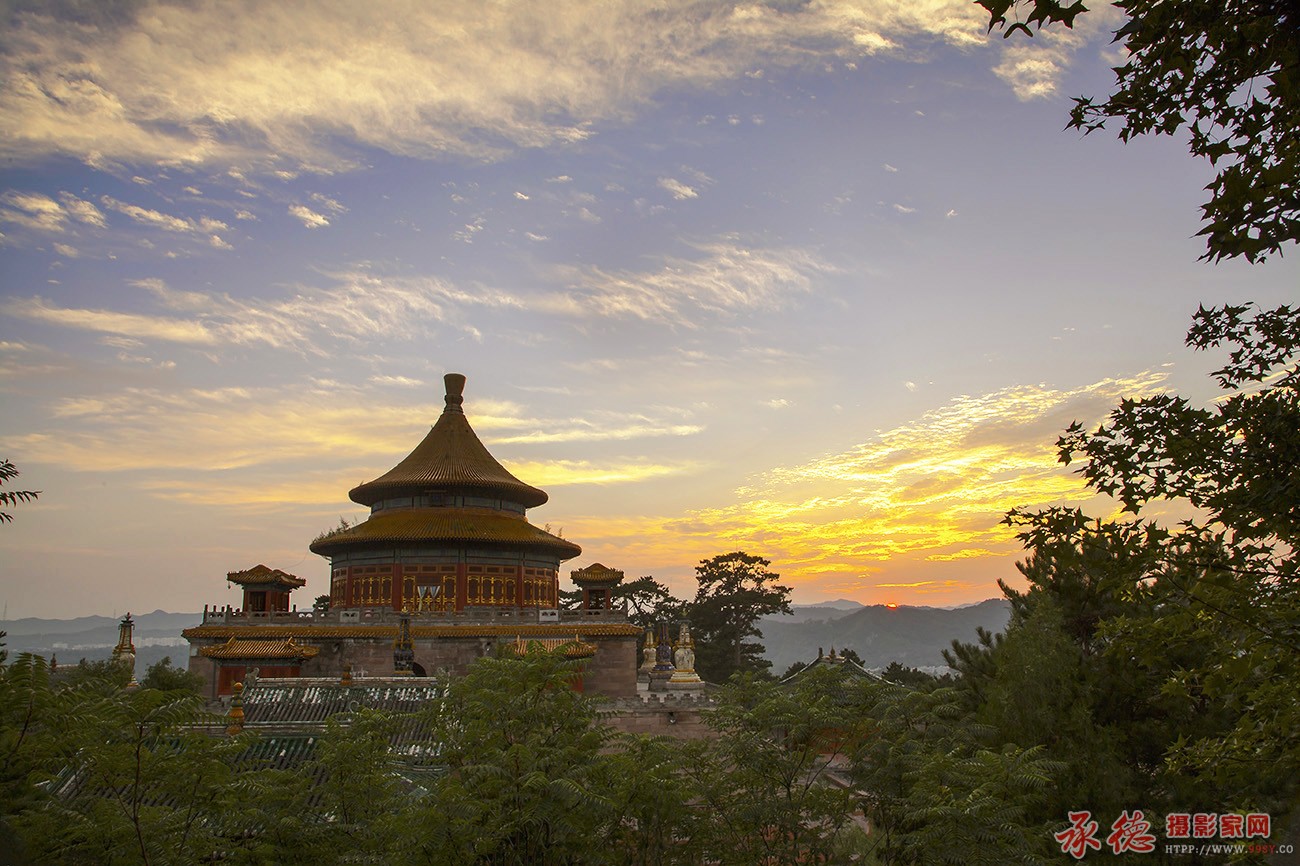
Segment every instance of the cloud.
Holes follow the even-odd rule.
[[[38,231],[61,232],[66,230],[67,215],[57,201],[43,194],[11,191],[4,194],[0,199],[7,207],[0,210],[0,219]]]
[[[74,219],[85,224],[97,227],[106,227],[106,221],[103,214],[92,202],[78,198],[70,193],[64,192],[59,195],[69,215]]]
[[[1058,83],[1071,63],[1075,54],[1101,29],[1113,29],[1120,13],[1106,5],[1079,20],[1079,26],[1073,29],[1059,28],[1037,31],[1032,39],[1021,40],[1014,37],[1006,41],[1000,60],[994,68],[994,73],[1011,87],[1017,98],[1023,101],[1050,97],[1056,93]]]
[[[310,197],[312,200],[323,206],[332,213],[337,214],[346,213],[349,209],[334,199],[319,193],[313,193]]]
[[[0,311],[12,316],[58,326],[143,339],[153,339],[186,344],[207,346],[217,344],[217,336],[201,321],[190,321],[104,310],[62,308],[51,305],[42,298],[12,299],[1,306]]]
[[[642,461],[601,464],[588,461],[561,460],[541,462],[516,462],[511,464],[511,472],[531,484],[544,488],[584,484],[604,485],[633,483],[648,479],[685,474],[699,469],[699,464],[689,461],[668,464]]]
[[[423,380],[409,378],[404,376],[382,375],[376,375],[368,378],[368,381],[373,384],[394,386],[399,387],[421,387],[425,384]]]
[[[103,215],[92,203],[82,200],[67,192],[60,193],[59,201],[45,194],[10,190],[0,196],[0,221],[16,224],[35,231],[61,233],[68,231],[70,220],[98,227],[105,226]]]
[[[648,272],[606,271],[596,268],[562,270],[575,290],[562,296],[553,296],[544,304],[553,311],[586,317],[631,318],[689,327],[698,327],[698,312],[727,315],[748,311],[774,311],[785,307],[793,296],[811,292],[815,275],[835,270],[809,252],[796,248],[750,249],[729,238],[695,246],[698,257],[691,259],[668,258],[660,269]]]
[[[0,313],[55,325],[141,339],[156,339],[199,346],[261,345],[322,357],[339,346],[361,345],[380,336],[387,340],[409,339],[447,328],[473,331],[464,321],[460,311],[471,308],[522,308],[524,302],[512,296],[487,290],[467,292],[439,280],[423,278],[388,280],[362,271],[326,274],[327,288],[300,287],[293,295],[276,299],[233,297],[227,294],[175,290],[159,279],[137,280],[130,284],[148,291],[164,309],[186,315],[171,317],[97,309],[62,307],[42,298],[14,299],[0,306]]]
[[[173,216],[154,210],[122,202],[106,195],[101,197],[101,203],[110,209],[123,214],[140,223],[153,226],[168,231],[186,233],[196,231],[196,224],[187,219]]]
[[[59,255],[68,258],[76,258],[80,256],[79,250],[72,246],[61,243],[54,243],[53,248]]]
[[[188,234],[203,238],[211,246],[218,249],[233,249],[231,245],[219,236],[217,232],[229,230],[229,226],[223,221],[205,216],[201,216],[195,219],[175,216],[170,214],[121,201],[110,196],[105,195],[100,198],[101,203],[110,210],[123,214],[138,223],[170,232]]]
[[[224,479],[207,477],[217,472],[289,465],[320,465],[322,460],[352,467],[345,476],[335,471],[330,501],[337,501],[350,485],[379,476],[411,451],[443,409],[441,403],[385,402],[370,391],[363,401],[357,388],[335,384],[276,389],[235,387],[174,390],[139,388],[57,400],[41,432],[13,437],[6,442],[27,461],[49,463],[77,471],[189,471],[184,484],[197,489],[210,481],[220,486]],[[547,441],[546,433],[571,426],[579,438],[606,441],[673,435],[671,424],[649,416],[622,417],[609,412],[563,419],[531,416],[511,403],[476,398],[470,407],[473,427],[500,461],[530,483],[583,484],[625,483],[684,472],[697,466],[694,462],[661,463],[645,460],[514,462],[511,443]]]
[[[672,178],[660,177],[657,182],[658,186],[672,194],[673,198],[677,200],[693,199],[699,196],[697,190]]]
[[[312,210],[300,204],[295,204],[288,207],[288,212],[301,221],[304,226],[312,229],[327,226],[330,224],[328,219],[323,215]]]
[[[831,584],[866,595],[878,587],[898,589],[931,586],[935,594],[968,601],[971,587],[992,585],[987,563],[999,560],[1006,568],[1019,548],[1011,529],[998,523],[1011,507],[1086,502],[1094,497],[1077,476],[1057,462],[1053,441],[1072,419],[1094,424],[1121,398],[1159,392],[1167,374],[1150,372],[1125,379],[1108,379],[1067,391],[1040,385],[1011,387],[983,395],[959,397],[907,424],[884,431],[859,444],[805,463],[772,468],[736,491],[731,502],[674,516],[638,517],[591,515],[565,521],[591,555],[598,556],[603,545],[637,561],[680,562],[683,558],[740,548],[780,562],[783,576],[794,583]],[[982,584],[956,579],[954,569],[982,576]]]
[[[668,89],[702,89],[762,69],[769,79],[778,69],[819,68],[872,55],[923,61],[936,43],[966,48],[986,43],[987,14],[965,0],[929,0],[906,4],[845,0],[792,4],[682,2],[659,8],[630,0],[606,4],[595,18],[584,3],[431,6],[414,0],[393,0],[359,7],[345,0],[329,0],[311,5],[276,4],[249,16],[235,0],[199,4],[145,3],[91,22],[60,18],[61,5],[32,6],[10,16],[0,71],[8,85],[0,90],[0,157],[27,160],[63,154],[97,166],[129,164],[246,166],[288,173],[359,166],[361,149],[372,147],[415,158],[464,157],[493,160],[514,149],[563,146],[591,137],[596,123],[618,123]],[[1062,44],[1059,56],[1033,73],[1041,90],[1047,75],[1059,75],[1071,48]],[[998,42],[1000,51],[1023,55],[1023,46]],[[999,72],[1021,91],[1021,72]],[[1024,67],[1023,57],[1003,65]]]

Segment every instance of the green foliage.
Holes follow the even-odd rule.
[[[1247,306],[1198,311],[1187,341],[1197,349],[1231,346],[1228,363],[1214,374],[1228,393],[1204,410],[1171,395],[1125,401],[1092,434],[1073,424],[1059,442],[1062,463],[1085,458],[1081,473],[1091,488],[1114,495],[1136,518],[1109,522],[1092,520],[1073,508],[1013,512],[1008,518],[1033,553],[1022,569],[1031,586],[1025,594],[1008,590],[1019,625],[1029,622],[1049,605],[1059,611],[1062,633],[1084,654],[1082,703],[1105,735],[1089,741],[1119,753],[1119,763],[1143,771],[1129,781],[1140,786],[1149,808],[1180,807],[1210,802],[1283,814],[1291,807],[1300,773],[1300,710],[1293,697],[1300,688],[1300,562],[1296,545],[1300,531],[1300,402],[1297,398],[1300,315],[1286,307],[1251,315]],[[1141,516],[1153,503],[1179,499],[1195,507],[1198,516],[1171,528]],[[1040,704],[1040,726],[1080,729],[1049,701]],[[1109,760],[1099,749],[1094,762]]]
[[[35,501],[39,496],[41,491],[26,491],[0,490],[0,508],[8,508],[21,503]],[[0,486],[19,476],[20,472],[10,460],[0,460]],[[13,518],[7,511],[0,511],[0,523],[12,522]]]
[[[1076,98],[1069,125],[1089,133],[1116,119],[1122,141],[1145,134],[1187,134],[1192,155],[1207,158],[1219,171],[1207,188],[1212,196],[1202,208],[1208,260],[1241,256],[1257,262],[1300,238],[1300,7],[1287,0],[1255,0],[1232,3],[1207,3],[1202,0],[1114,0],[1128,20],[1114,35],[1125,51],[1125,63],[1115,68],[1116,90],[1100,104],[1089,97]],[[1054,0],[976,0],[990,12],[990,29],[1005,28],[1007,36],[1052,24],[1071,25],[1084,8],[1081,1],[1066,5]]]
[[[765,672],[771,665],[762,655],[762,645],[749,639],[763,636],[756,623],[763,616],[775,613],[789,613],[790,588],[776,583],[780,575],[767,570],[771,563],[766,559],[741,552],[734,552],[702,561],[696,569],[698,585],[696,597],[688,613],[697,649],[696,667],[703,679],[712,682],[723,682],[737,672]]]
[[[907,686],[911,688],[933,688],[941,685],[951,685],[954,681],[953,677],[949,674],[937,676],[916,668],[906,666],[894,661],[881,671],[882,678],[896,684]]]
[[[801,661],[795,661],[780,675],[779,679],[782,680],[792,676],[802,670],[806,669],[809,665],[808,663]]]
[[[853,779],[862,795],[862,808],[872,827],[872,855],[882,864],[1046,862],[1048,834],[1031,817],[1043,811],[1050,785],[1062,767],[1044,756],[1040,749],[1025,749],[1013,744],[995,747],[996,731],[976,720],[963,706],[961,695],[954,689],[915,690],[887,683],[863,683],[855,697],[853,711],[865,728],[853,762]]]
[[[62,863],[106,863],[189,864],[205,858],[217,847],[216,835],[230,773],[228,754],[231,744],[199,732],[192,725],[204,720],[199,699],[191,694],[143,689],[126,692],[109,680],[89,679],[55,693],[55,707],[43,732],[41,763],[34,774],[51,795],[29,806],[14,820],[36,857]]]
[[[201,676],[186,669],[174,667],[168,655],[154,664],[149,666],[144,677],[140,681],[141,687],[166,691],[182,690],[198,694],[203,690],[205,682]]]
[[[686,618],[687,612],[686,602],[673,596],[667,586],[657,581],[652,576],[643,576],[631,581],[622,583],[614,588],[613,597],[615,603],[624,602],[627,606],[629,621],[643,628],[650,627],[661,621],[674,622]]]
[[[593,844],[612,807],[611,794],[598,783],[607,777],[602,752],[612,736],[608,728],[598,723],[594,701],[571,688],[576,665],[534,646],[523,658],[487,658],[479,660],[464,677],[452,681],[445,699],[431,710],[430,724],[448,773],[426,799],[416,819],[422,829],[418,848],[429,863],[547,864],[593,862]]]
[[[825,665],[809,671],[792,684],[777,684],[742,675],[721,690],[717,708],[705,714],[708,725],[720,735],[710,747],[702,750],[687,765],[713,822],[705,831],[706,861],[724,864],[823,862],[843,843],[857,805],[853,790],[831,783],[829,776],[845,750],[860,740],[860,722],[848,709],[844,699],[845,680],[840,672]]]
[[[698,809],[699,799],[694,780],[682,769],[699,764],[701,754],[707,747],[699,743],[685,743],[660,737],[624,736],[610,742],[613,749],[597,766],[601,786],[607,793],[609,808],[602,833],[609,861],[649,866],[699,863],[711,815]]]

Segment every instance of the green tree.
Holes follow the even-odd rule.
[[[657,581],[651,576],[643,576],[631,581],[622,583],[615,587],[613,597],[615,603],[623,602],[627,605],[629,621],[643,628],[650,627],[661,621],[677,621],[685,618],[687,606],[686,602],[673,596],[667,586]]]
[[[1209,260],[1242,256],[1253,262],[1280,252],[1283,244],[1300,241],[1300,7],[1288,0],[1215,3],[1202,0],[1114,0],[1128,20],[1114,35],[1126,52],[1123,64],[1115,68],[1116,90],[1100,104],[1089,97],[1076,98],[1069,125],[1089,133],[1116,119],[1121,140],[1147,134],[1187,134],[1191,154],[1208,159],[1218,170],[1202,212]],[[1085,9],[1083,2],[1063,3],[1058,0],[976,0],[990,12],[990,29],[1005,28],[1007,37],[1017,31],[1032,35],[1031,28],[1059,24],[1069,27]]]
[[[1031,550],[1028,593],[1009,593],[1017,610],[1030,610],[1040,597],[1051,597],[1062,613],[1064,631],[1106,676],[1095,710],[1100,720],[1126,718],[1117,728],[1124,752],[1135,766],[1149,766],[1178,806],[1210,801],[1282,815],[1291,807],[1300,775],[1300,710],[1293,697],[1300,688],[1300,547],[1300,314],[1286,307],[1252,314],[1248,306],[1198,310],[1187,340],[1195,349],[1230,346],[1228,363],[1214,374],[1227,393],[1205,410],[1171,394],[1122,402],[1095,432],[1073,424],[1058,443],[1062,462],[1086,459],[1081,474],[1092,489],[1113,495],[1135,519],[1096,522],[1074,509],[1015,511],[1008,518]],[[1153,503],[1179,499],[1195,507],[1197,516],[1171,528],[1143,515]]]
[[[452,680],[445,697],[429,710],[429,724],[447,770],[416,817],[417,845],[406,857],[431,863],[494,864],[568,864],[604,861],[605,853],[599,845],[611,808],[604,754],[613,732],[599,721],[595,701],[572,688],[576,664],[533,645],[524,656],[478,659],[465,676]]]
[[[12,819],[35,859],[68,864],[186,864],[207,860],[220,846],[218,832],[230,803],[231,755],[239,743],[209,736],[200,726],[207,721],[199,697],[181,691],[123,690],[109,678],[88,679],[57,691],[41,732],[40,762],[33,776],[50,795],[29,806]]]
[[[610,742],[612,749],[605,760],[599,762],[597,770],[601,775],[600,788],[608,793],[609,811],[601,834],[611,862],[643,866],[696,865],[702,862],[702,850],[712,816],[699,808],[699,793],[693,779],[683,768],[698,765],[704,745],[665,738],[624,735]]]
[[[144,677],[140,681],[141,687],[163,690],[184,690],[198,694],[203,690],[205,682],[201,676],[186,669],[173,666],[169,655],[149,666]]]
[[[943,684],[952,684],[953,678],[948,674],[939,677],[916,668],[905,666],[896,661],[894,661],[881,671],[882,678],[896,684],[903,685],[913,688],[931,688]]]
[[[723,682],[737,672],[765,672],[771,665],[762,655],[763,645],[749,639],[763,637],[757,623],[762,616],[777,613],[790,613],[790,588],[777,583],[779,575],[766,569],[772,564],[768,560],[741,552],[734,552],[702,561],[696,569],[697,593],[688,613],[697,649],[696,668],[704,679],[713,682]]]
[[[1047,758],[1041,749],[998,744],[995,730],[975,720],[956,689],[916,690],[886,682],[860,683],[850,712],[862,720],[863,734],[853,761],[853,778],[862,796],[862,808],[872,827],[871,852],[876,861],[891,866],[920,864],[1011,863],[1047,863],[1049,828],[1035,823],[1061,766]]]
[[[22,854],[25,846],[15,825],[15,817],[25,810],[38,806],[45,798],[45,793],[34,784],[37,774],[48,754],[51,739],[45,734],[56,711],[58,702],[45,658],[24,652],[10,664],[0,663],[0,849]]]
[[[8,508],[21,503],[35,501],[42,491],[8,490],[0,490],[0,508]],[[19,476],[20,472],[10,460],[0,460],[0,486]],[[13,518],[7,511],[0,510],[0,523],[12,522]]]
[[[825,666],[809,670],[793,684],[779,684],[741,675],[720,690],[717,708],[705,714],[707,723],[717,734],[716,740],[687,763],[711,821],[704,830],[707,863],[738,864],[842,862],[843,848],[866,841],[853,821],[857,795],[847,786],[832,783],[831,775],[841,756],[860,740],[860,720],[845,703],[845,680],[840,670]]]

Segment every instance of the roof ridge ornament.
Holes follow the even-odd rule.
[[[463,392],[467,377],[459,373],[448,373],[444,375],[445,392],[445,404],[444,413],[454,413],[463,414]]]

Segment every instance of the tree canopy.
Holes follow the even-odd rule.
[[[779,575],[766,569],[772,564],[768,560],[741,552],[733,552],[704,560],[696,568],[698,587],[689,615],[697,650],[696,667],[702,677],[711,682],[724,682],[735,673],[747,671],[765,672],[771,665],[762,655],[763,645],[749,639],[763,636],[757,624],[762,615],[790,612],[790,588],[777,583]]]
[[[1114,69],[1117,80],[1114,92],[1100,103],[1091,97],[1076,97],[1068,126],[1090,132],[1117,120],[1122,141],[1147,134],[1188,135],[1191,154],[1208,159],[1218,172],[1207,188],[1211,197],[1202,207],[1208,260],[1241,257],[1253,262],[1282,251],[1283,244],[1300,242],[1300,6],[1292,0],[1248,0],[1228,3],[1199,0],[1114,0],[1128,20],[1114,35],[1128,54],[1124,63]],[[1003,27],[1006,36],[1052,25],[1072,26],[1077,16],[1087,11],[1082,2],[1063,3],[1058,0],[976,0],[990,12],[990,30]]]

